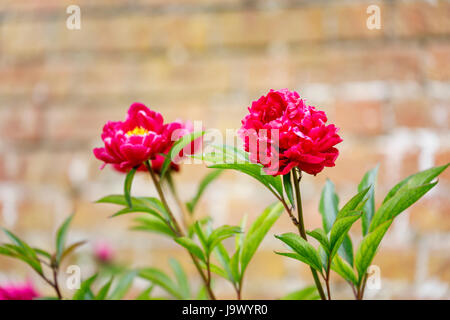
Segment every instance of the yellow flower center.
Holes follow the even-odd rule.
[[[129,136],[143,136],[149,133],[150,132],[146,129],[141,127],[135,127],[134,129],[127,132],[126,135]]]

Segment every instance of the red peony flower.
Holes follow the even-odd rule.
[[[165,131],[164,133],[168,139],[167,145],[165,149],[162,153],[167,155],[175,142],[183,136],[192,132],[193,132],[193,126],[191,122],[187,121],[183,123],[181,120],[177,120],[174,122],[170,123],[165,126]],[[183,155],[188,154],[192,154],[194,150],[194,144],[196,149],[197,146],[194,142],[184,148],[180,151],[179,158],[175,159],[175,162],[171,162],[170,166],[170,170],[179,171],[179,164],[175,163],[179,161]],[[158,174],[160,173],[165,159],[165,157],[158,153],[155,158],[151,160],[151,165],[153,170]],[[126,173],[129,169],[123,169],[117,164],[112,165],[117,171]],[[143,164],[137,168],[138,171],[147,171],[147,168]]]
[[[22,284],[11,284],[0,286],[0,300],[31,300],[35,298],[39,297],[39,295],[34,288],[30,281]]]
[[[145,161],[156,159],[158,153],[164,152],[167,148],[170,138],[168,135],[168,129],[172,124],[164,125],[162,115],[149,109],[144,105],[140,103],[133,103],[128,110],[128,118],[123,122],[119,121],[115,122],[110,121],[106,123],[103,129],[102,137],[105,147],[101,148],[95,148],[93,151],[95,156],[100,160],[104,161],[102,168],[107,164],[111,164],[122,170],[128,171],[131,168],[142,165]]]
[[[245,150],[250,153],[250,161],[262,164],[265,168],[266,172],[272,175],[283,175],[288,173],[292,168],[297,167],[304,172],[315,175],[322,171],[324,167],[331,167],[335,165],[335,161],[338,156],[339,152],[334,146],[342,141],[341,137],[337,134],[338,128],[332,124],[326,125],[327,119],[325,113],[305,104],[298,93],[285,89],[281,90],[271,90],[268,94],[253,102],[252,106],[248,109],[250,113],[243,119],[240,134],[244,141]]]

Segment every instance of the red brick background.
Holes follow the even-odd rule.
[[[68,214],[76,212],[70,239],[108,240],[116,247],[119,261],[132,267],[147,266],[167,267],[168,257],[177,255],[195,279],[195,273],[186,255],[170,242],[159,237],[129,231],[130,217],[106,219],[115,210],[112,206],[92,204],[101,196],[122,191],[123,177],[109,169],[98,171],[100,163],[92,155],[92,147],[101,145],[100,132],[105,121],[122,119],[132,101],[141,101],[162,113],[167,120],[183,119],[202,120],[205,128],[237,129],[248,105],[271,88],[294,88],[310,103],[326,111],[331,122],[336,123],[344,140],[336,167],[327,169],[316,177],[305,177],[303,187],[307,225],[311,228],[321,224],[317,208],[321,189],[327,176],[335,182],[342,203],[349,199],[365,171],[380,163],[379,183],[376,191],[378,202],[396,182],[413,172],[450,161],[450,2],[441,0],[420,1],[244,0],[120,0],[75,1],[81,7],[81,30],[68,30],[66,7],[74,1],[48,0],[37,1],[3,0],[0,9],[0,223],[30,241],[50,249],[55,229]],[[368,290],[367,298],[450,298],[450,173],[447,169],[434,190],[400,217],[390,230],[374,263],[381,268],[382,286],[380,290]],[[249,267],[243,298],[276,298],[312,283],[307,269],[294,261],[276,256],[272,251],[282,245],[271,234],[292,230],[287,216],[282,216]],[[216,224],[237,223],[245,212],[252,219],[274,199],[250,178],[229,172],[224,175],[207,191],[199,212],[214,216]],[[184,200],[190,198],[200,177],[209,171],[203,165],[185,165],[176,179]],[[32,275],[30,268],[0,256],[0,280],[18,280]],[[372,3],[381,7],[381,30],[368,30],[366,9]],[[137,194],[156,194],[146,176],[137,177],[134,189]],[[233,297],[232,287],[218,279],[216,289],[220,297]],[[88,244],[77,259],[85,275],[92,271],[85,257],[91,248]],[[351,292],[343,283],[335,281],[336,297],[351,298]],[[355,242],[361,238],[357,227],[352,231]],[[44,288],[45,284],[35,279],[38,286]]]

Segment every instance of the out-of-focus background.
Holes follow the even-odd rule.
[[[82,259],[96,241],[107,241],[115,248],[117,261],[130,267],[149,266],[167,268],[169,257],[177,257],[192,276],[193,282],[198,282],[195,272],[184,252],[162,237],[129,231],[131,217],[107,219],[117,208],[92,202],[106,194],[122,192],[123,176],[108,168],[99,171],[100,162],[93,157],[92,148],[101,145],[100,134],[105,121],[123,119],[130,103],[139,101],[162,113],[167,120],[183,119],[202,120],[205,128],[237,129],[250,103],[271,89],[288,88],[296,90],[311,104],[326,111],[330,121],[340,127],[344,142],[339,145],[341,153],[334,168],[327,168],[316,177],[304,177],[303,194],[308,229],[319,226],[318,200],[326,177],[334,182],[343,204],[353,195],[365,171],[380,163],[379,183],[376,192],[378,203],[395,183],[413,172],[450,161],[450,1],[431,0],[427,1],[239,0],[149,0],[122,1],[2,0],[0,6],[0,223],[30,242],[51,249],[54,231],[67,215],[76,212],[69,240],[88,239],[91,243],[82,248],[78,259],[84,275],[94,271],[88,259]],[[374,262],[381,270],[381,289],[367,290],[366,298],[450,298],[450,173],[448,169],[441,177],[438,186],[400,217],[391,228]],[[283,248],[272,234],[294,230],[287,216],[282,215],[249,267],[244,286],[244,298],[275,299],[312,283],[308,269],[295,261],[275,255],[272,250]],[[248,176],[226,172],[210,187],[201,203],[199,214],[211,213],[216,224],[237,224],[246,212],[251,222],[273,199],[271,195]],[[210,171],[202,165],[185,165],[176,177],[182,198],[187,200],[194,194],[199,178]],[[0,256],[0,282],[30,277],[42,291],[46,287],[26,265]],[[81,7],[81,30],[68,30],[66,7],[72,3]],[[375,4],[381,9],[381,29],[368,30],[367,6]],[[135,194],[156,194],[149,180],[144,174],[136,178]],[[351,298],[351,290],[334,276],[335,297]],[[227,283],[217,280],[216,289],[220,298],[234,298],[233,290]],[[358,226],[351,231],[356,242],[361,238]],[[144,285],[137,280],[135,292]]]

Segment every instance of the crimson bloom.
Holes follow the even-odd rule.
[[[105,147],[93,149],[95,157],[104,162],[102,168],[107,164],[111,164],[121,170],[127,171],[134,167],[142,165],[145,161],[156,159],[157,155],[165,151],[170,141],[169,130],[171,124],[164,124],[162,114],[151,110],[141,103],[133,103],[128,110],[128,115],[125,121],[109,121],[105,125],[101,136]]]
[[[327,119],[326,115],[323,111],[317,110],[312,106],[306,105],[297,92],[286,89],[280,90],[270,90],[268,94],[253,102],[248,115],[243,119],[240,134],[244,141],[244,148],[250,155],[250,161],[257,163],[261,163],[270,175],[283,175],[289,173],[292,168],[297,167],[304,172],[315,175],[325,168],[334,166],[339,152],[334,146],[342,141],[341,137],[337,134],[338,128],[332,124],[326,125]]]
[[[31,300],[35,298],[39,297],[39,295],[30,282],[27,282],[22,284],[11,284],[0,286],[0,300]]]
[[[169,138],[167,145],[162,153],[163,154],[167,155],[175,142],[182,137],[187,134],[193,132],[193,124],[189,121],[182,122],[181,120],[177,120],[171,123],[170,123],[165,126],[165,135]],[[200,141],[193,141],[192,143],[181,150],[179,156],[175,159],[175,162],[172,161],[170,165],[170,170],[179,171],[179,164],[177,163],[183,156],[187,154],[191,154],[198,149],[198,144],[201,143],[201,139],[196,139]],[[165,158],[162,154],[157,154],[155,158],[151,160],[151,166],[155,173],[160,174]],[[119,164],[114,164],[113,166],[117,171],[122,172],[127,172],[127,169],[122,169]],[[146,166],[142,164],[138,167],[137,171],[147,171]]]

